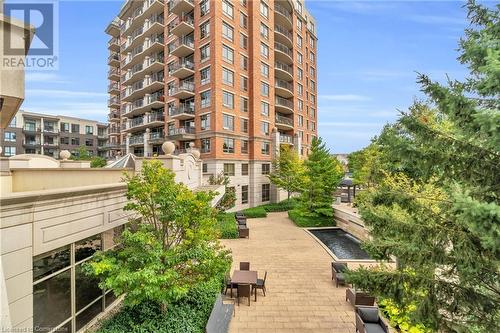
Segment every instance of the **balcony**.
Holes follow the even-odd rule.
[[[129,145],[132,146],[139,146],[144,144],[144,139],[143,135],[138,135],[136,136],[131,136],[129,139]]]
[[[108,78],[113,81],[120,81],[120,74],[118,69],[117,68],[113,68],[108,71]]]
[[[275,9],[274,21],[278,24],[286,27],[293,28],[292,19],[292,15],[290,11],[289,11],[283,6],[281,4],[275,3],[274,9]]]
[[[44,135],[49,136],[54,136],[59,134],[59,130],[57,128],[53,127],[44,127],[43,130]]]
[[[114,107],[119,108],[120,106],[120,102],[119,97],[118,99],[115,95],[115,97],[113,97],[109,99],[108,100],[108,107]]]
[[[159,53],[164,51],[164,35],[159,35],[150,39],[148,42],[138,46],[132,50],[132,51],[126,58],[122,67],[124,71],[134,67],[136,65],[142,63],[145,56],[150,54]]]
[[[48,148],[54,148],[59,146],[59,143],[56,141],[52,141],[54,142],[44,142],[43,147]]]
[[[192,82],[181,82],[180,84],[168,90],[168,93],[170,97],[172,97],[180,99],[184,99],[195,96],[194,89],[194,83]]]
[[[167,135],[167,139],[172,140],[178,140],[182,141],[189,140],[194,140],[195,138],[195,128],[193,127],[182,127],[178,128],[170,129]]]
[[[163,113],[158,112],[154,112],[156,113],[147,114],[141,117],[139,117],[129,120],[128,125],[127,131],[134,130],[131,132],[136,131],[143,130],[148,127],[155,126],[163,125],[164,124],[164,120]]]
[[[276,127],[279,129],[286,130],[290,130],[294,128],[294,120],[291,118],[290,118],[283,116],[277,114],[275,120]]]
[[[274,29],[275,35],[275,40],[284,44],[288,47],[291,48],[293,47],[293,36],[291,32],[287,29],[284,27],[279,25],[275,25],[275,31]]]
[[[112,95],[118,95],[120,94],[120,90],[118,82],[113,82],[108,85],[108,93]]]
[[[194,75],[194,64],[192,61],[188,60],[178,60],[168,65],[169,74],[180,79],[183,79],[192,75]]]
[[[194,53],[194,43],[193,38],[181,37],[180,37],[168,45],[168,47],[169,53],[180,58],[184,57],[190,54]]]
[[[109,135],[116,135],[120,134],[120,128],[116,127],[110,127],[108,131]]]
[[[195,117],[195,112],[194,107],[193,105],[185,104],[181,104],[171,109],[169,114],[172,119],[176,119],[181,120],[191,119]]]
[[[108,120],[109,122],[113,122],[120,121],[120,116],[118,112],[110,112],[108,115]]]
[[[125,35],[129,34],[132,30],[137,28],[140,24],[144,22],[144,20],[150,16],[155,13],[163,13],[164,7],[164,0],[144,0],[142,5],[135,9],[130,18],[123,24],[121,29],[123,34]]]
[[[280,61],[287,64],[293,64],[293,54],[292,49],[289,48],[285,45],[281,43],[277,42],[276,41],[274,45],[275,47],[275,57],[277,61]]]
[[[108,42],[108,49],[111,51],[115,52],[119,52],[120,50],[119,38],[113,37]]]
[[[179,37],[186,35],[194,31],[194,19],[192,15],[184,15],[178,17],[171,22],[168,26],[169,31],[173,34]]]
[[[131,37],[130,35],[127,41],[122,48],[122,53],[127,53],[132,49],[143,44],[144,44],[144,39],[149,36],[154,35],[159,35],[163,33],[165,28],[164,23],[164,19],[162,15],[157,16],[152,18],[142,26],[138,27],[137,29],[133,31]]]
[[[284,81],[289,81],[293,80],[293,68],[290,66],[281,62],[277,61],[275,63],[275,76],[279,79],[286,80]]]
[[[192,11],[194,8],[194,1],[192,0],[170,0],[168,4],[169,11],[179,16],[183,14],[181,13],[186,13]]]
[[[23,128],[23,132],[26,133],[39,133],[41,132],[41,128],[40,127],[30,126],[24,126]]]
[[[164,107],[164,97],[163,92],[156,92],[150,95],[147,95],[143,98],[134,101],[130,103],[123,111],[123,115],[127,117],[132,117],[133,115],[142,114],[151,109]]]
[[[147,72],[153,73],[161,71],[164,67],[164,57],[163,52],[159,54],[153,55],[146,58],[142,64],[140,63],[136,64],[133,68],[130,69],[124,77],[123,81],[123,85],[130,85],[131,82],[136,81],[140,78],[145,76]]]
[[[275,82],[275,93],[280,96],[285,98],[289,98],[293,97],[293,84],[289,82],[280,79],[276,79]]]
[[[129,120],[127,128],[127,130],[136,129],[134,128],[141,127],[143,124],[144,126],[144,119],[143,117],[140,117],[136,118]]]
[[[294,143],[293,137],[290,135],[288,135],[280,133],[279,138],[280,144],[284,144],[293,145]]]
[[[23,146],[25,147],[32,148],[36,147],[40,147],[41,145],[40,141],[32,140],[23,140]]]
[[[293,113],[293,110],[294,106],[293,101],[277,96],[275,98],[275,109],[280,112],[288,114]]]
[[[108,58],[108,65],[115,67],[119,67],[120,65],[120,57],[118,53],[112,53]]]
[[[150,143],[163,143],[165,140],[163,131],[161,132],[154,132],[150,133],[149,140]]]

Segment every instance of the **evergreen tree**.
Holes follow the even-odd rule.
[[[290,199],[292,193],[301,191],[304,185],[305,180],[303,163],[300,159],[297,153],[288,146],[283,146],[280,150],[280,154],[272,162],[272,170],[268,177],[272,183],[281,189],[287,191],[287,198]]]
[[[471,25],[460,44],[461,54],[459,61],[469,67],[471,73],[466,82],[451,81],[445,86],[433,81],[423,74],[418,79],[429,99],[428,103],[417,102],[392,125],[386,127],[376,142],[382,153],[384,177],[359,200],[360,212],[368,227],[373,238],[364,245],[372,255],[379,259],[396,258],[396,269],[371,269],[361,268],[348,274],[350,282],[380,297],[389,298],[402,309],[414,308],[411,319],[437,331],[448,332],[500,332],[500,177],[500,37],[499,6],[489,9],[469,1],[468,6]]]
[[[321,215],[326,216],[333,216],[332,203],[333,205],[333,195],[344,175],[342,164],[332,155],[326,147],[321,138],[313,138],[311,146],[311,152],[305,162],[305,170],[306,180],[303,191],[301,195],[301,209],[304,215],[315,216]]]

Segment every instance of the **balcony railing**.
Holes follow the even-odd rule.
[[[293,76],[293,68],[290,66],[281,62],[277,61],[275,63],[275,68],[278,69],[288,72],[289,74]]]
[[[288,20],[292,21],[292,16],[290,12],[284,7],[281,5],[277,3],[276,2],[274,7],[275,11],[281,14],[287,18]]]
[[[282,124],[294,127],[294,123],[293,119],[286,117],[278,115],[276,115],[276,123]]]
[[[292,41],[293,41],[293,36],[291,32],[287,29],[284,27],[280,25],[275,25],[275,31],[280,33],[286,36],[287,37]]]
[[[186,23],[192,26],[194,26],[194,17],[191,15],[181,15],[183,16],[179,16],[169,23],[168,28],[170,31],[182,23]]]
[[[108,58],[108,62],[110,62],[114,60],[119,61],[120,61],[120,59],[119,54],[115,53],[111,54]]]
[[[164,117],[163,113],[157,112],[156,113],[152,113],[148,115],[148,123],[160,121],[160,122],[164,121]]]
[[[291,101],[287,99],[277,96],[276,95],[275,104],[277,105],[285,107],[292,109],[293,109],[293,101]]]
[[[194,93],[194,83],[192,82],[181,82],[180,84],[175,86],[170,89],[169,90],[169,96],[172,96],[181,91],[186,91]]]
[[[277,42],[275,42],[275,49],[286,54],[292,58],[293,58],[293,53],[288,47],[281,43]]]
[[[118,38],[115,37],[111,38],[108,42],[108,47],[112,45],[116,45],[114,44],[118,45],[119,43],[119,42]]]
[[[150,136],[149,139],[152,140],[159,140],[164,139],[164,133],[162,132],[152,132],[151,134],[150,132]]]
[[[194,107],[191,105],[185,104],[181,104],[176,107],[173,107],[170,111],[170,116],[175,116],[181,114],[190,114],[194,115],[195,113]]]
[[[143,125],[144,124],[144,120],[143,117],[138,117],[140,118],[135,118],[130,120],[129,123],[129,128],[132,128]]]
[[[44,127],[43,130],[44,133],[52,133],[54,134],[59,133],[59,130],[53,127]]]
[[[24,126],[23,129],[23,131],[28,132],[41,132],[41,128],[40,127],[30,126]]]
[[[193,127],[179,127],[181,128],[177,128],[169,129],[168,134],[170,136],[176,135],[191,134],[195,134],[195,128]]]
[[[191,36],[190,38],[183,36],[185,37],[180,37],[174,40],[172,43],[168,44],[169,53],[170,53],[174,50],[183,45],[190,48],[194,48],[194,40]]]
[[[119,99],[115,97],[108,99],[108,105],[119,104]]]
[[[109,129],[109,133],[112,134],[118,134],[120,133],[120,129],[115,127],[110,127]]]
[[[119,70],[117,68],[113,68],[108,71],[108,76],[117,75],[119,75]]]
[[[110,83],[108,86],[108,91],[115,90],[119,90],[119,84],[115,82],[114,83]]]
[[[179,60],[169,64],[169,74],[174,72],[178,70],[179,69],[184,68],[190,70],[194,70],[194,64],[192,61],[188,60]]]
[[[282,134],[281,133],[279,137],[280,143],[284,143],[293,144],[293,137],[289,135]]]
[[[293,92],[293,84],[290,83],[286,81],[279,79],[275,79],[275,87],[280,88],[286,89]]]
[[[129,144],[131,145],[136,144],[143,144],[144,142],[144,138],[141,134],[140,136],[131,136],[129,140]]]

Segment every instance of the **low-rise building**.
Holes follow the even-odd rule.
[[[108,125],[97,121],[65,116],[56,116],[52,115],[28,112],[20,110],[14,117],[7,128],[2,130],[0,138],[0,145],[3,151],[3,156],[7,157],[22,154],[39,154],[58,158],[60,150],[67,150],[76,156],[79,154],[79,147],[84,146],[92,156],[96,156],[107,157]]]

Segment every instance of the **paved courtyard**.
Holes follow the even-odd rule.
[[[323,248],[307,233],[293,224],[287,217],[287,213],[270,213],[267,218],[257,219],[248,219],[247,223],[250,229],[250,239],[223,240],[224,244],[233,251],[233,264],[232,271],[239,268],[239,261],[249,261],[251,265],[250,269],[259,271],[259,278],[263,278],[264,271],[268,270],[266,298],[259,289],[256,303],[252,297],[251,307],[246,299],[242,298],[240,306],[236,306],[236,316],[231,320],[230,333],[271,332],[338,332],[346,333],[355,332],[353,307],[345,301],[345,287],[336,288],[331,279],[331,258]]]

